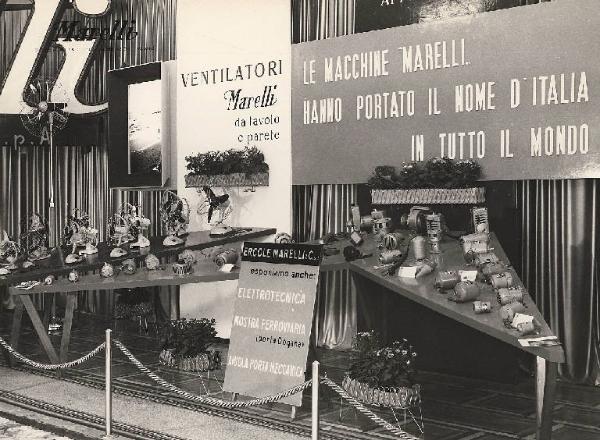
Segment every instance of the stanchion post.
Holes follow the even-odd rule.
[[[319,362],[315,360],[312,364],[312,421],[311,440],[319,440],[319,381]]]
[[[111,363],[112,359],[111,329],[106,329],[105,352],[105,439],[111,439],[112,423],[112,367]]]

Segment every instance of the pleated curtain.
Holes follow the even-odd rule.
[[[298,241],[316,240],[327,233],[345,232],[346,223],[350,217],[350,205],[356,202],[356,185],[340,184],[318,184],[314,185],[293,185],[293,236]],[[333,348],[349,348],[356,331],[356,292],[348,270],[323,273],[320,278],[315,315],[314,335],[318,345]],[[293,18],[293,41],[297,43],[346,35],[354,33],[354,0],[299,0],[292,2]]]
[[[88,213],[92,224],[99,230],[101,241],[106,238],[107,220],[123,202],[141,205],[144,214],[152,220],[151,234],[161,234],[161,227],[158,209],[160,193],[156,191],[132,191],[110,190],[108,186],[108,170],[110,166],[107,153],[108,126],[106,114],[89,118],[90,129],[99,129],[97,145],[90,148],[77,146],[57,146],[55,150],[54,173],[49,177],[49,150],[46,146],[38,147],[0,148],[0,230],[5,230],[15,239],[20,233],[20,222],[35,212],[47,218],[49,197],[48,187],[49,179],[53,178],[57,215],[56,233],[62,230],[67,215],[73,209],[78,208]],[[77,13],[73,8],[65,7],[61,20],[80,20],[81,26],[111,28],[116,22],[134,25],[137,37],[127,40],[113,40],[98,48],[89,67],[89,73],[83,80],[77,92],[83,102],[93,104],[105,102],[107,98],[107,72],[112,69],[143,64],[151,62],[173,60],[176,56],[175,40],[176,0],[112,0],[110,10],[105,16],[89,18]],[[24,10],[5,10],[0,13],[0,78],[4,78],[32,11]],[[80,296],[80,306],[91,312],[111,313],[113,296],[104,292],[92,292]],[[35,78],[55,80],[63,60],[61,51],[51,47]],[[177,293],[176,289],[163,289],[163,296]],[[42,297],[36,302],[41,306]],[[70,130],[68,123],[64,130]]]
[[[548,323],[563,343],[567,362],[559,366],[561,377],[575,382],[598,384],[598,370],[599,360],[598,345],[600,329],[598,297],[599,266],[596,259],[599,247],[599,216],[598,207],[599,179],[578,179],[574,180],[539,180],[518,182],[516,186],[522,221],[522,279]]]

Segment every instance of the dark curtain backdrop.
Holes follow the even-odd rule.
[[[111,69],[159,61],[173,60],[176,56],[175,39],[176,0],[113,0],[110,11],[104,17],[86,18],[68,6],[68,2],[64,0],[63,20],[80,20],[83,26],[110,27],[117,21],[134,21],[138,36],[132,40],[112,41],[97,49],[89,71],[78,90],[78,94],[83,102],[97,104],[106,101],[106,72]],[[57,230],[62,230],[66,216],[71,209],[79,208],[88,213],[93,224],[99,229],[101,241],[105,238],[107,218],[125,201],[142,205],[143,213],[152,220],[151,234],[161,233],[158,209],[159,193],[155,191],[120,191],[108,189],[107,123],[105,114],[87,118],[90,128],[99,127],[97,144],[91,148],[76,146],[57,146],[55,165],[53,176],[58,223]],[[19,237],[21,220],[36,212],[47,218],[48,202],[48,147],[23,147],[18,148],[0,147],[0,230],[4,229],[13,237]],[[4,77],[32,11],[25,10],[5,10],[0,13],[0,78]],[[80,306],[94,312],[111,313],[113,297],[100,291],[81,296]],[[62,61],[62,53],[55,48],[51,48],[36,77],[52,80],[56,78]],[[163,290],[164,303],[168,304],[169,291]],[[68,123],[64,130],[69,130]],[[175,288],[171,293],[176,294]]]
[[[293,200],[293,235],[296,241],[316,240],[328,232],[343,232],[347,221],[350,217],[350,205],[356,202],[357,185],[295,185],[292,192]],[[315,315],[315,333],[317,345],[332,348],[349,348],[356,331],[356,291],[347,270],[324,273],[320,278]],[[354,33],[355,0],[292,0],[292,40],[296,43],[345,35]]]
[[[525,284],[548,322],[564,344],[567,362],[559,368],[562,378],[576,382],[600,384],[598,373],[600,329],[598,292],[599,270],[596,257],[600,241],[599,235],[597,199],[599,188],[598,179],[581,180],[541,180],[512,182],[512,189],[506,197],[507,184],[503,182],[487,182],[488,195],[503,194],[500,208],[493,206],[493,219],[501,230],[502,241],[521,239],[521,247],[510,254],[518,254],[515,264]],[[410,2],[396,2],[396,7],[379,7],[379,3],[369,0],[339,1],[317,0],[293,0],[293,39],[295,43],[353,33],[404,25],[539,3],[539,0],[414,0]],[[343,198],[343,194],[356,193],[356,188],[351,189],[346,185],[294,186],[294,234],[301,239],[313,239],[325,233],[341,231],[348,216],[349,203],[355,201],[355,197]],[[346,322],[351,322],[352,307],[356,307],[355,295],[348,293],[347,275],[337,273],[331,276],[341,283],[321,285],[320,314],[324,316],[324,327],[319,329],[320,343],[328,329],[337,329]],[[512,218],[516,215],[521,221],[511,226]],[[330,206],[328,200],[333,198],[337,202]]]
[[[308,241],[317,240],[327,232],[344,232],[347,220],[351,218],[350,205],[357,202],[356,185],[302,185],[293,187],[293,235],[297,241]],[[351,346],[352,340],[356,332],[356,294],[355,287],[347,270],[324,272],[320,277],[315,312],[315,324],[314,329],[317,345],[332,348],[347,348]]]
[[[522,279],[551,327],[563,342],[566,355],[566,363],[560,366],[560,372],[563,378],[578,382],[598,383],[598,340],[599,331],[598,308],[598,282],[599,267],[596,260],[599,244],[598,179],[547,180],[516,182],[517,198],[521,210],[522,230]]]

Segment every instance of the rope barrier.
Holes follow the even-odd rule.
[[[14,357],[24,363],[34,368],[51,371],[72,368],[81,365],[98,354],[105,349],[105,344],[104,342],[91,351],[87,354],[75,360],[69,362],[58,364],[45,364],[34,361],[26,357],[14,349],[0,336],[0,345]]]
[[[262,405],[268,403],[272,403],[303,391],[312,385],[312,379],[305,382],[280,393],[274,395],[261,398],[244,401],[231,402],[206,396],[197,395],[183,390],[171,384],[145,367],[119,340],[113,340],[113,342],[121,351],[138,369],[156,382],[170,391],[178,395],[194,401],[207,404],[230,409],[237,408],[243,408]]]
[[[374,413],[348,394],[345,390],[327,377],[321,378],[321,383],[327,385],[344,399],[352,406],[368,418],[396,435],[401,439],[408,440],[418,440],[418,438],[406,432],[400,428],[386,421]]]
[[[172,392],[186,399],[206,404],[229,409],[251,407],[276,402],[282,399],[301,392],[312,386],[313,378],[278,394],[250,400],[231,402],[207,396],[202,396],[185,391],[170,383],[151,371],[145,366],[118,340],[113,340],[114,344],[133,365],[157,383]],[[418,438],[381,418],[352,397],[341,387],[325,376],[320,379],[320,383],[327,385],[358,411],[371,420],[404,440],[418,440]],[[34,368],[51,371],[70,368],[80,365],[97,355],[106,348],[106,342],[102,343],[87,354],[75,360],[60,364],[44,364],[31,360],[15,350],[0,336],[0,345],[14,357],[24,363]]]

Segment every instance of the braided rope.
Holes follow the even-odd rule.
[[[119,341],[115,339],[113,342],[129,360],[142,372],[159,384],[172,392],[187,399],[202,403],[225,408],[242,408],[262,405],[268,403],[276,402],[282,399],[303,391],[312,385],[312,379],[305,382],[280,393],[271,396],[245,401],[241,401],[231,402],[207,396],[202,396],[191,393],[181,389],[171,384],[151,371],[145,366]]]
[[[388,422],[380,417],[364,406],[358,401],[352,397],[342,388],[327,377],[321,378],[321,382],[331,388],[357,410],[368,418],[396,435],[401,439],[408,440],[418,440],[418,438],[406,432],[400,428]]]
[[[119,340],[112,340],[116,347],[142,372],[159,384],[174,393],[193,401],[230,409],[252,407],[275,402],[303,391],[312,385],[312,379],[277,394],[247,401],[230,402],[206,396],[197,395],[181,389],[171,384],[145,367]],[[327,377],[322,377],[321,382],[331,388],[357,410],[368,418],[404,440],[418,440],[418,438],[389,423],[374,413],[348,394],[339,386]],[[97,355],[106,348],[104,342],[87,354],[75,360],[60,364],[44,364],[29,359],[12,348],[1,336],[0,345],[13,356],[24,363],[32,367],[43,370],[55,370],[71,368],[82,364]]]
[[[36,369],[49,370],[59,370],[71,368],[81,365],[95,356],[105,349],[105,344],[104,342],[91,351],[87,354],[75,360],[60,364],[46,364],[37,362],[30,359],[18,352],[13,348],[0,336],[0,345],[14,357],[24,363]]]

